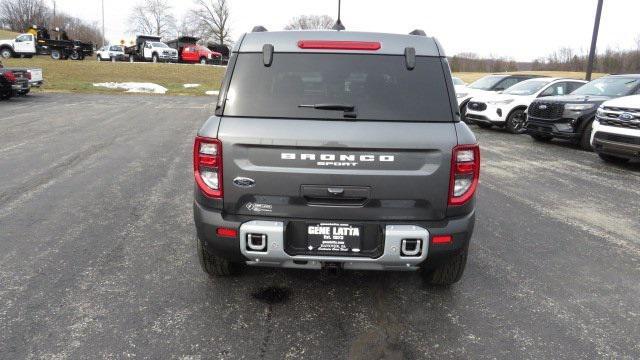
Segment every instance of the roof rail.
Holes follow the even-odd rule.
[[[422,36],[426,36],[426,34],[424,30],[418,29],[416,29],[412,31],[408,34],[411,35]]]
[[[252,32],[268,32],[268,30],[263,26],[260,25],[253,27]]]

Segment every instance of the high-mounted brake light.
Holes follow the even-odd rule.
[[[223,198],[222,175],[222,145],[220,140],[211,138],[201,137],[196,137],[194,144],[194,177],[199,189],[209,198]]]
[[[479,147],[476,143],[475,145],[461,145],[454,147],[452,154],[449,197],[448,204],[454,206],[466,204],[474,195],[479,181],[480,163],[480,152]]]
[[[341,41],[319,40],[301,40],[297,43],[299,48],[304,49],[338,50],[351,50],[374,51],[381,49],[381,44],[378,42],[350,41]]]

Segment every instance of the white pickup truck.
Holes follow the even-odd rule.
[[[178,62],[179,59],[178,50],[172,48],[160,41],[160,37],[155,36],[139,35],[136,39],[136,44],[125,48],[125,52],[129,57],[129,62],[144,61],[148,61],[156,63],[159,62]]]
[[[5,59],[17,56],[31,57],[36,55],[36,44],[34,35],[30,34],[20,34],[14,39],[0,40],[0,56]]]

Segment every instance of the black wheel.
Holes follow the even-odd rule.
[[[69,56],[71,60],[76,60],[74,61],[80,60],[80,53],[79,55],[78,51],[74,50],[70,55],[71,56]]]
[[[203,57],[200,59],[200,64],[202,65],[206,65],[207,63],[207,59]]]
[[[132,55],[129,56],[129,61],[130,63],[134,63],[135,61],[135,57]]]
[[[526,116],[525,109],[514,109],[509,115],[506,121],[506,128],[510,133],[515,134],[520,134],[524,133],[526,129],[525,130]]]
[[[587,151],[592,151],[593,149],[590,142],[593,126],[593,121],[589,121],[584,127],[582,135],[580,139],[579,144],[580,148]]]
[[[53,50],[52,50],[50,55],[53,60],[58,60],[62,59],[62,55],[60,51],[55,49]]]
[[[489,123],[479,122],[475,122],[475,124],[479,126],[479,127],[484,129],[488,129],[492,128],[493,124]]]
[[[209,276],[222,277],[232,276],[241,273],[243,267],[241,263],[232,262],[222,258],[209,254],[205,248],[201,240],[196,235],[197,243],[197,248],[199,260],[201,267]]]
[[[530,134],[531,137],[535,140],[541,142],[545,142],[549,141],[553,139],[553,136],[548,135],[536,134]]]
[[[4,48],[0,50],[0,57],[4,58],[5,59],[12,58],[13,56],[13,51],[9,48]]]
[[[100,55],[99,54],[96,58],[98,62],[102,61],[102,59]]]
[[[598,153],[598,156],[604,161],[608,163],[617,164],[621,164],[626,163],[630,160],[628,159],[619,157],[611,155],[600,153]]]
[[[115,57],[111,57],[110,61],[115,63],[117,61]]]
[[[449,286],[459,281],[463,275],[467,260],[468,249],[465,248],[464,250],[448,259],[443,263],[434,269],[421,270],[421,274],[423,278],[428,284],[436,286]]]
[[[153,54],[152,58],[152,62],[154,63],[158,63],[159,59],[157,54]]]

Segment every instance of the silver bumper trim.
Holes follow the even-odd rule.
[[[242,254],[249,259],[246,264],[254,266],[311,269],[322,269],[322,263],[341,263],[343,268],[354,270],[415,270],[428,257],[429,232],[422,227],[411,225],[388,225],[385,229],[384,250],[383,255],[375,259],[363,257],[311,256],[304,255],[292,256],[287,254],[284,249],[284,223],[271,221],[250,221],[240,225],[240,249]],[[402,239],[415,239],[420,240],[421,250],[417,256],[401,256]],[[265,251],[253,251],[248,247],[247,234],[262,234],[267,236],[267,247]]]

